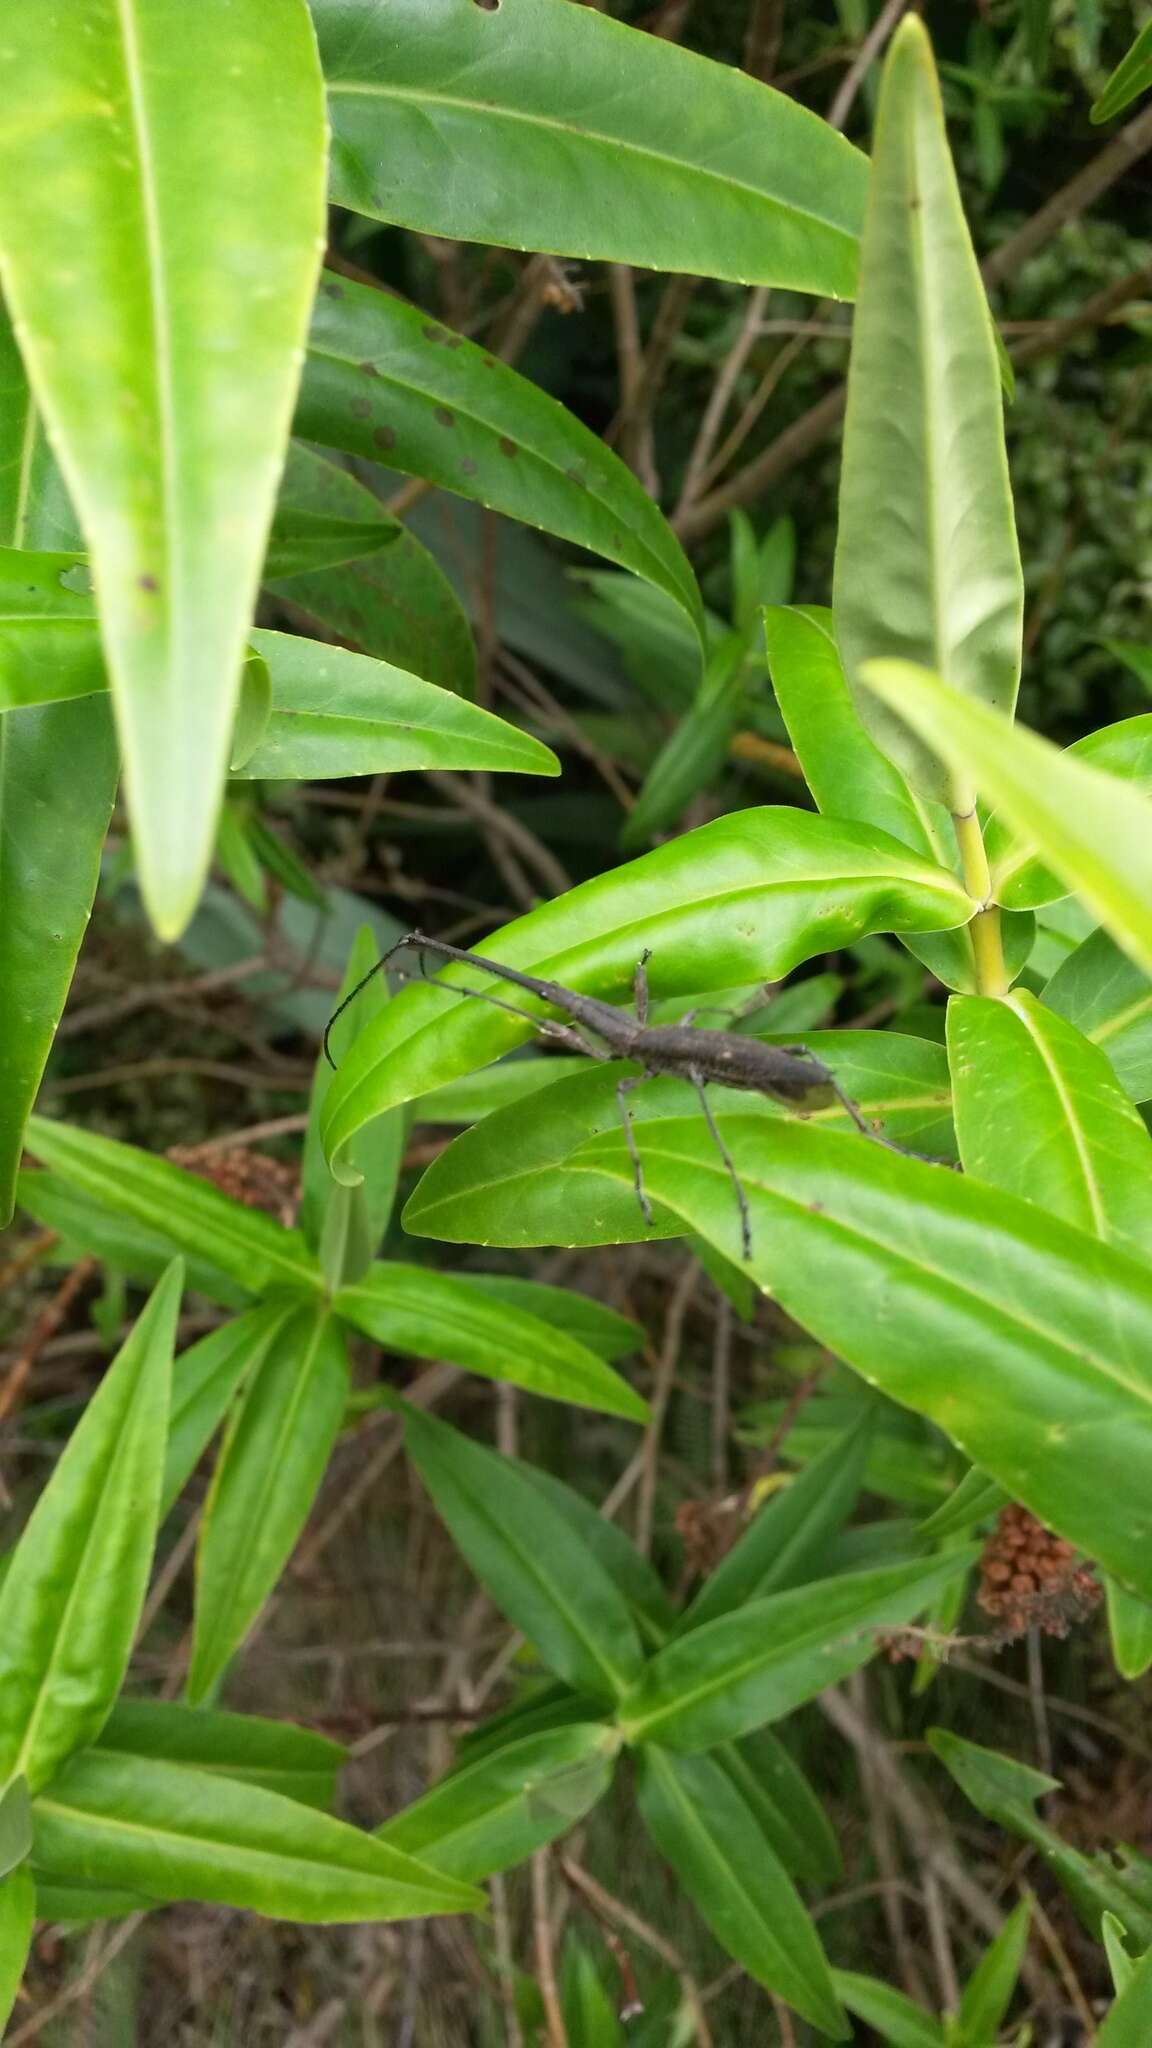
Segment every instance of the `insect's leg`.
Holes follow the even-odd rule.
[[[625,1076],[617,1083],[616,1098],[633,1169],[635,1193],[645,1224],[650,1228],[654,1221],[645,1186],[642,1163],[636,1143],[631,1114],[626,1101],[626,1096],[648,1076],[643,1075]]]
[[[752,1254],[751,1220],[746,1194],[733,1161],[714,1118],[706,1093],[706,1086],[703,1076],[695,1069],[689,1069],[687,1077],[695,1089],[709,1132],[731,1180],[735,1192],[740,1216],[743,1258],[748,1261]]]
[[[378,973],[385,969],[396,953],[411,945],[420,943],[422,934],[415,932],[405,935],[394,944],[357,983],[329,1017],[323,1036],[323,1053],[329,1065],[335,1070],[336,1064],[331,1051],[330,1038],[333,1027],[342,1014],[368,985]]]
[[[645,947],[637,963],[634,974],[634,999],[636,1018],[642,1028],[648,1024],[649,994],[646,967],[652,956],[651,949]]]

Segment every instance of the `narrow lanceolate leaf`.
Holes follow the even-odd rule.
[[[620,1739],[610,1726],[578,1723],[512,1742],[491,1755],[455,1771],[376,1831],[375,1837],[455,1878],[473,1883],[520,1862],[543,1845],[568,1831],[607,1792]]]
[[[243,1397],[225,1438],[204,1512],[197,1558],[195,1627],[187,1696],[193,1703],[204,1698],[242,1642],[276,1582],[309,1513],[343,1418],[348,1397],[348,1360],[340,1328],[326,1308],[300,1309],[277,1335]]]
[[[36,1889],[30,1870],[25,1864],[10,1874],[0,1885],[0,2037],[5,2028],[17,1995],[30,1948],[36,1909]]]
[[[170,1420],[161,1498],[161,1516],[170,1511],[211,1439],[223,1421],[241,1385],[258,1371],[268,1351],[294,1309],[282,1296],[276,1296],[228,1322],[181,1353],[174,1363]]]
[[[1070,1022],[1107,1054],[1115,1075],[1134,1102],[1143,1102],[1152,1097],[1152,979],[1127,956],[1105,930],[1096,930],[1066,957],[1044,989],[1043,1002]]]
[[[0,1798],[0,1880],[4,1879],[28,1857],[32,1846],[32,1811],[27,1781],[22,1775],[11,1780]]]
[[[1035,850],[1001,818],[993,815],[985,829],[985,843],[992,880],[992,893],[996,902],[1014,908],[1042,907],[1067,895],[1069,887],[1036,856]],[[1152,714],[1142,714],[1098,730],[1067,749],[1068,758],[1105,771],[1147,794],[1152,793]]]
[[[249,1715],[187,1707],[170,1702],[119,1701],[98,1737],[100,1750],[128,1757],[156,1758],[253,1784],[311,1806],[327,1808],[334,1798],[337,1775],[348,1754],[340,1745],[310,1730]]]
[[[319,1133],[323,1108],[333,1077],[332,1061],[339,1063],[354,1033],[353,1010],[341,1006],[357,991],[355,1010],[363,1019],[379,1014],[391,998],[386,976],[377,970],[381,958],[378,939],[370,926],[363,924],[355,936],[334,1008],[336,1021],[315,1064],[304,1141],[301,1175],[300,1226],[311,1248],[318,1253],[330,1289],[361,1281],[370,1267],[391,1216],[404,1148],[406,1121],[401,1111],[380,1119],[357,1137],[353,1160],[361,1179],[356,1187],[342,1186],[331,1177]]]
[[[467,617],[448,578],[431,553],[399,521],[391,519],[389,539],[372,554],[362,555],[340,567],[289,574],[275,563],[265,562],[264,586],[335,632],[339,639],[364,654],[390,661],[399,667],[467,697],[474,697],[476,684],[475,650]],[[278,503],[280,511],[326,515],[350,523],[377,523],[385,514],[381,500],[342,467],[296,441],[291,445]]]
[[[1128,1592],[1109,1577],[1106,1582],[1107,1614],[1111,1648],[1116,1667],[1123,1677],[1131,1681],[1141,1677],[1152,1664],[1152,1603]]]
[[[585,1344],[530,1312],[490,1298],[470,1284],[468,1278],[395,1262],[378,1262],[360,1284],[342,1289],[335,1299],[335,1312],[390,1350],[445,1361],[551,1398],[644,1422],[648,1403]]]
[[[1015,1989],[1029,1934],[1031,1903],[1025,1898],[1015,1909],[983,1957],[963,1991],[958,2017],[962,2040],[976,2048],[982,2042],[995,2040],[1002,2026]]]
[[[630,1001],[636,963],[647,948],[652,992],[657,998],[779,978],[800,960],[878,929],[944,929],[968,922],[973,906],[954,876],[876,831],[781,807],[732,814],[580,886],[518,920],[483,945],[486,955],[611,1000]],[[323,1138],[337,1174],[344,1145],[369,1118],[491,1060],[529,1036],[540,1005],[508,988],[512,1004],[525,1009],[524,1020],[456,991],[489,985],[481,971],[456,967],[445,982],[408,987],[359,1038],[342,1065],[327,1100]]]
[[[9,1222],[24,1126],[36,1095],[67,994],[98,880],[101,851],[115,793],[118,760],[108,705],[98,698],[8,711],[0,720],[0,1111],[0,1230]],[[20,548],[68,548],[79,540],[59,491],[5,309],[0,302],[0,544]]]
[[[1016,1198],[952,1173],[792,1119],[774,1123],[728,1115],[720,1124],[749,1203],[753,1244],[748,1270],[796,1320],[883,1392],[936,1422],[968,1456],[1055,1530],[1096,1557],[1132,1589],[1152,1597],[1152,1413],[1152,1274],[1148,1265]],[[638,1140],[651,1197],[739,1263],[741,1230],[731,1183],[703,1125],[683,1124],[670,1144],[638,1125]],[[590,1150],[600,1168],[633,1185],[624,1139],[604,1137]]]
[[[37,121],[10,121],[0,133],[0,268],[18,339],[91,550],[145,898],[159,932],[173,937],[191,915],[211,853],[244,648],[287,430],[323,228],[324,122],[321,75],[304,0],[206,0],[191,11],[174,0],[98,0],[78,26],[71,11],[16,10],[6,25],[0,79],[6,104],[37,107]]]
[[[571,1486],[535,1465],[523,1463],[518,1469],[569,1525],[581,1545],[589,1549],[625,1598],[648,1640],[660,1645],[671,1632],[675,1622],[675,1608],[650,1562],[636,1549],[624,1532]]]
[[[642,1663],[640,1642],[625,1600],[594,1554],[576,1541],[570,1524],[520,1473],[515,1461],[492,1452],[416,1410],[405,1412],[408,1450],[435,1504],[467,1560],[499,1606],[567,1682],[592,1697],[611,1701],[620,1697],[637,1677]]]
[[[836,1837],[825,1811],[804,1775],[781,1740],[768,1728],[763,1728],[717,1750],[715,1756],[756,1817],[770,1843],[791,1876],[826,1885],[841,1875],[842,1861]]]
[[[252,643],[268,663],[273,693],[272,707],[262,737],[237,772],[240,779],[277,780],[356,776],[424,768],[471,768],[526,774],[559,775],[560,765],[550,748],[459,695],[384,662],[305,638],[260,630],[251,635]]]
[[[352,1827],[263,1788],[160,1759],[93,1750],[75,1758],[36,1806],[36,1859],[72,1880],[116,1887],[162,1901],[194,1900],[231,1906],[310,1924],[389,1920],[482,1909],[482,1895]]]
[[[1152,85],[1152,22],[1144,26],[1090,109],[1090,120],[1097,125],[1112,119]]]
[[[653,1742],[687,1752],[715,1747],[783,1715],[868,1661],[876,1651],[879,1633],[910,1621],[930,1603],[940,1588],[968,1567],[974,1553],[966,1552],[834,1577],[752,1601],[678,1637],[654,1657],[619,1709],[620,1724],[629,1742]]]
[[[866,685],[932,746],[945,755],[1038,851],[1146,973],[1152,971],[1152,800],[1115,777],[1070,757],[1036,734],[1011,725],[1003,715],[950,689],[936,675],[905,662],[869,663]]]
[[[464,337],[399,299],[341,278],[326,276],[317,299],[296,419],[296,431],[303,439],[339,448],[417,475],[620,563],[670,595],[703,635],[703,611],[693,572],[670,527],[630,470],[596,435],[538,387]],[[412,50],[428,44],[424,19],[410,32]]]
[[[879,657],[914,661],[939,671],[950,689],[1012,711],[1020,671],[1023,589],[1004,443],[999,373],[990,314],[967,228],[949,151],[929,39],[919,18],[907,16],[893,39],[881,89],[849,376],[834,595],[837,639],[860,714],[879,744],[924,795],[963,813],[971,808],[971,788],[955,759],[942,760],[921,730],[911,734],[884,703],[858,688],[861,663]]]
[[[819,1938],[788,1876],[738,1792],[717,1762],[709,1757],[684,1758],[648,1746],[637,1757],[638,1804],[647,1829],[723,1948],[754,1977],[834,2040],[847,2039],[847,2029]]]
[[[333,198],[354,210],[437,235],[796,288],[837,297],[852,296],[867,169],[859,153],[803,108],[743,76],[599,16],[571,15],[564,0],[504,0],[499,10],[472,6],[472,0],[393,0],[386,14],[350,0],[313,0],[333,128]]]
[[[183,1277],[178,1261],[157,1289],[81,1420],[37,1504],[0,1587],[0,1783],[22,1774],[33,1793],[49,1782],[67,1756],[96,1737],[115,1700],[126,1669],[152,1560],[168,1409],[172,1350]]]
[[[1142,2048],[1152,2031],[1152,1950],[1148,1950],[1136,1966],[1129,1981],[1111,2009],[1097,2035],[1097,2048]]]
[[[979,997],[953,997],[948,1010],[948,1038],[957,1130],[964,1172],[1035,1203],[1081,1229],[1136,1253],[1152,1254],[1152,1141],[1138,1112],[1118,1084],[1104,1052],[1028,992],[1020,988],[1001,1000]]]
[[[37,1117],[29,1120],[28,1149],[90,1199],[163,1235],[176,1250],[203,1258],[255,1294],[275,1285],[305,1294],[319,1290],[320,1276],[299,1232],[283,1228],[273,1218],[229,1198],[207,1182],[159,1157],[92,1133]]]
[[[947,2048],[945,2035],[938,2021],[893,1987],[877,1979],[842,1970],[833,1970],[832,1977],[834,1988],[848,2010],[878,2030],[881,2038],[893,2048]]]

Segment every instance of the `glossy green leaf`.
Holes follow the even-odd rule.
[[[1105,1580],[1108,1626],[1113,1657],[1119,1673],[1131,1682],[1139,1678],[1152,1666],[1152,1604],[1128,1592],[1110,1577]]]
[[[418,476],[618,562],[671,596],[703,635],[703,613],[694,575],[670,527],[630,470],[599,438],[547,394],[477,345],[394,296],[327,275],[317,298],[295,427],[303,439],[339,448]],[[424,22],[409,43],[415,53],[428,44]]]
[[[322,460],[295,444],[289,450],[288,463],[270,533],[261,581],[268,587],[337,568],[375,554],[400,540],[404,528],[371,493],[349,476],[345,478],[356,498],[355,511],[345,513],[315,501],[303,489],[290,487],[302,465],[320,465]]]
[[[469,1287],[490,1299],[533,1314],[575,1338],[603,1358],[612,1362],[636,1352],[645,1341],[642,1327],[605,1304],[581,1292],[503,1273],[468,1273]]]
[[[101,0],[80,34],[68,10],[13,17],[0,59],[6,100],[40,109],[36,123],[10,123],[0,136],[0,255],[19,342],[91,549],[144,895],[159,931],[174,937],[191,916],[210,857],[247,632],[296,381],[323,228],[324,123],[321,79],[304,0],[207,0],[190,13],[175,0]],[[211,85],[211,120],[204,119],[205,82]]]
[[[37,1916],[50,1923],[57,1922],[69,1927],[89,1925],[102,1920],[120,1918],[151,1909],[157,1903],[144,1895],[101,1884],[95,1880],[89,1885],[71,1881],[66,1871],[48,1870],[42,1862],[31,1865],[35,1884]]]
[[[241,677],[239,698],[232,736],[229,766],[233,773],[241,769],[263,736],[272,707],[272,685],[267,663],[250,645],[246,651]]]
[[[273,1588],[307,1518],[344,1416],[349,1390],[349,1362],[340,1328],[325,1307],[302,1308],[278,1332],[236,1406],[220,1453],[204,1512],[197,1555],[195,1627],[187,1690],[191,1702],[203,1700],[245,1638]]]
[[[539,1055],[527,1049],[508,1059],[453,1081],[421,1098],[413,1113],[418,1122],[446,1124],[473,1124],[494,1111],[520,1102],[565,1076],[587,1072],[587,1061],[583,1056]]]
[[[637,1759],[638,1806],[646,1828],[725,1951],[757,1981],[781,1997],[834,2041],[848,2036],[819,1938],[784,1869],[730,1779],[712,1758],[677,1756],[649,1747]]]
[[[712,650],[695,701],[650,765],[621,835],[621,846],[634,850],[674,823],[691,801],[707,790],[723,767],[747,696],[747,634],[727,633]]]
[[[1102,124],[1115,117],[1152,85],[1152,22],[1141,29],[1131,47],[1109,78],[1103,90],[1091,106],[1089,117],[1094,124]],[[1147,2009],[1152,2013],[1152,2005]]]
[[[563,0],[504,0],[499,10],[480,9],[467,0],[393,0],[386,18],[349,0],[313,0],[333,128],[332,197],[354,210],[436,235],[793,288],[841,298],[853,293],[867,167],[857,151],[807,110],[741,74],[600,17],[571,14]]]
[[[946,687],[936,675],[905,662],[869,662],[866,685],[970,778],[981,795],[1034,844],[1049,866],[1067,882],[1137,963],[1152,972],[1152,802],[1112,775],[1073,759],[1036,734],[1009,723],[1003,715]]]
[[[254,1784],[309,1806],[328,1808],[334,1799],[337,1775],[348,1752],[329,1738],[291,1724],[217,1710],[192,1709],[170,1702],[121,1701],[117,1703],[99,1735],[98,1749],[127,1757],[153,1758]]]
[[[723,1115],[721,1128],[748,1200],[754,1241],[748,1270],[802,1326],[884,1393],[935,1422],[964,1453],[1051,1527],[1094,1556],[1133,1590],[1152,1595],[1152,1493],[1152,1273],[1146,1265],[1016,1197],[868,1143],[801,1122]],[[739,1260],[739,1220],[729,1178],[702,1124],[684,1121],[674,1130],[637,1124],[637,1137],[652,1200]],[[589,1164],[631,1187],[633,1173],[622,1138],[589,1145]]]
[[[1125,1929],[1114,1914],[1107,1912],[1102,1915],[1101,1934],[1115,1991],[1118,1997],[1130,1982],[1135,1964],[1125,1945]]]
[[[832,1973],[834,1989],[846,2008],[880,2033],[882,2039],[896,2048],[946,2048],[945,2035],[938,2021],[895,1988],[876,1979],[853,1972],[836,1969]]]
[[[319,1274],[299,1232],[286,1229],[269,1216],[229,1198],[207,1182],[161,1158],[78,1128],[34,1117],[28,1127],[28,1149],[90,1199],[168,1238],[175,1249],[205,1259],[255,1294],[275,1285],[308,1295],[319,1288]]]
[[[788,1750],[770,1728],[762,1728],[713,1753],[755,1816],[777,1856],[793,1877],[826,1885],[842,1874],[842,1862],[837,1839],[822,1805]]]
[[[602,1724],[576,1724],[519,1740],[478,1761],[451,1772],[422,1797],[376,1831],[376,1837],[454,1878],[475,1882],[518,1863],[572,1827],[607,1792],[613,1773],[618,1736]]]
[[[920,1524],[920,1534],[934,1541],[940,1541],[957,1534],[966,1534],[1000,1509],[1008,1499],[1003,1488],[975,1467],[971,1467],[944,1504]]]
[[[618,2016],[620,1998],[613,1981],[600,1966],[598,1959],[581,1942],[570,1927],[565,1938],[561,1976],[562,2013],[569,2048],[627,2048],[623,2026]]]
[[[1143,2048],[1152,2033],[1152,1950],[1148,1950],[1136,1965],[1125,1988],[1111,2008],[1097,2034],[1096,2048]]]
[[[296,441],[290,447],[279,499],[279,511],[326,517],[363,528],[387,518],[390,528],[384,545],[339,567],[290,575],[266,562],[263,583],[276,595],[288,600],[359,652],[393,663],[399,668],[471,698],[475,694],[476,662],[470,626],[452,585],[435,558],[408,529],[386,514],[380,499],[344,469]]]
[[[105,688],[103,658],[95,622],[95,606],[85,560],[82,556],[0,547],[0,712],[19,706],[87,696]]]
[[[24,1170],[17,1179],[17,1195],[20,1211],[60,1237],[61,1261],[71,1265],[78,1256],[91,1255],[147,1288],[153,1286],[167,1268],[174,1250],[171,1241],[136,1220],[103,1208],[59,1173],[38,1168]],[[249,1298],[246,1290],[203,1258],[186,1258],[187,1287],[224,1306],[243,1307]]]
[[[849,374],[834,593],[836,633],[851,689],[866,727],[921,793],[960,813],[972,809],[965,762],[940,757],[922,728],[911,732],[893,713],[899,705],[860,689],[861,664],[882,656],[920,663],[941,673],[952,691],[1012,711],[1020,673],[1023,588],[1005,451],[999,375],[992,325],[953,170],[929,39],[918,16],[908,15],[892,39],[881,88]]]
[[[673,1605],[653,1567],[617,1525],[602,1514],[575,1488],[534,1464],[522,1463],[517,1469],[569,1525],[581,1545],[591,1553],[618,1588],[641,1625],[642,1633],[651,1641],[660,1645],[671,1632],[676,1619]]]
[[[1152,1255],[1152,1140],[1137,1110],[1119,1086],[1105,1053],[1026,990],[1016,989],[1002,1000],[975,996],[951,998],[948,1014],[948,1049],[953,1080],[955,1120],[964,1172],[1030,1201],[1088,1232],[1131,1252]]]
[[[985,830],[985,840],[995,901],[1014,909],[1038,907],[1067,895],[1069,886],[1036,858],[1033,849],[1000,818],[993,816]],[[1143,714],[1097,730],[1067,749],[1067,757],[1117,777],[1147,794],[1152,792],[1152,714]]]
[[[335,1312],[390,1350],[445,1361],[548,1397],[643,1422],[649,1413],[646,1401],[584,1343],[535,1315],[489,1297],[471,1285],[468,1277],[390,1261],[377,1263],[360,1284],[342,1289],[335,1298]]]
[[[161,1901],[194,1900],[237,1907],[306,1924],[388,1920],[481,1909],[483,1896],[356,1829],[273,1792],[210,1772],[155,1758],[93,1750],[74,1758],[36,1807],[36,1854],[53,1870],[67,1871],[72,1880],[137,1891]]]
[[[1103,929],[1098,929],[1068,953],[1044,989],[1044,1004],[1068,1020],[1107,1054],[1118,1080],[1135,1102],[1152,1099],[1152,982]]]
[[[167,1514],[179,1496],[214,1434],[222,1423],[241,1385],[257,1371],[294,1310],[282,1297],[274,1297],[221,1326],[178,1355],[174,1365],[170,1420],[161,1498],[161,1515]]]
[[[27,1781],[22,1775],[10,1781],[0,1798],[0,1882],[28,1858],[32,1843],[32,1812]]]
[[[375,659],[295,636],[257,630],[251,640],[268,663],[273,682],[273,707],[262,739],[238,773],[243,780],[282,780],[365,775],[430,767],[490,769],[499,772],[554,775],[560,772],[555,755],[542,743],[456,694]]]
[[[357,1187],[343,1187],[332,1179],[324,1156],[320,1133],[322,1111],[333,1079],[333,1069],[323,1050],[315,1063],[303,1149],[299,1222],[306,1239],[319,1256],[331,1289],[363,1279],[382,1240],[392,1212],[405,1141],[405,1119],[400,1112],[378,1120],[357,1136],[353,1146],[354,1164],[361,1178]],[[333,1011],[359,987],[355,1011],[345,1010],[333,1027],[328,1041],[332,1058],[339,1064],[359,1024],[382,1013],[390,998],[384,973],[372,973],[381,956],[378,940],[371,926],[365,925],[356,933]]]
[[[709,1577],[682,1618],[678,1633],[683,1634],[738,1609],[751,1599],[762,1599],[773,1593],[788,1591],[819,1574],[819,1565],[831,1539],[846,1522],[855,1505],[863,1479],[871,1435],[872,1416],[866,1411],[863,1418],[757,1509],[750,1524]]]
[[[79,1423],[33,1511],[0,1587],[0,1783],[22,1774],[33,1793],[51,1780],[63,1761],[97,1735],[111,1708],[126,1670],[150,1571],[156,1532],[174,1336],[184,1276],[177,1261],[156,1290]]]
[[[27,1865],[11,1873],[0,1885],[0,2037],[5,2029],[18,1992],[31,1944],[37,1905],[35,1884]]]
[[[609,999],[629,1000],[636,963],[647,947],[651,988],[655,997],[781,977],[802,959],[878,929],[944,929],[967,921],[972,906],[955,877],[929,865],[879,832],[782,808],[732,814],[586,883],[519,920],[485,943],[485,954]],[[525,1020],[452,991],[488,984],[481,971],[454,967],[449,983],[412,985],[360,1036],[337,1076],[326,1105],[325,1145],[339,1175],[342,1149],[369,1118],[485,1063],[530,1035],[535,999],[502,991],[527,1013]]]
[[[640,1672],[642,1655],[636,1627],[620,1592],[595,1556],[575,1539],[570,1522],[521,1474],[515,1461],[474,1443],[442,1423],[411,1409],[405,1412],[408,1451],[437,1508],[470,1565],[500,1607],[537,1648],[542,1658],[572,1685],[598,1699],[617,1700]]]
[[[1030,1900],[1024,1899],[1015,1908],[964,1987],[957,2017],[962,2048],[982,2048],[995,2040],[1003,2024],[1018,1978],[1028,1940],[1031,1911]]]
[[[955,1553],[826,1579],[752,1601],[678,1637],[651,1660],[620,1706],[620,1724],[628,1742],[655,1743],[687,1752],[710,1748],[779,1718],[865,1663],[876,1653],[879,1634],[913,1620],[939,1589],[972,1561],[969,1553]]]
[[[677,1234],[683,1228],[667,1215],[655,1215],[653,1232],[647,1231],[632,1182],[626,1188],[599,1167],[596,1139],[622,1129],[615,1085],[634,1069],[622,1063],[593,1067],[587,1062],[584,1071],[558,1082],[535,1101],[531,1120],[514,1108],[496,1112],[456,1140],[427,1171],[404,1210],[405,1227],[414,1234],[508,1246],[598,1244]],[[806,1043],[831,1070],[867,1119],[896,1142],[944,1159],[955,1155],[944,1048],[891,1032],[806,1033]],[[700,1122],[699,1101],[687,1083],[659,1077],[648,1081],[628,1097],[633,1126],[676,1128]],[[775,1123],[795,1113],[768,1099],[712,1087],[708,1094],[713,1110]],[[810,1112],[806,1120],[848,1130],[853,1125],[839,1103]]]

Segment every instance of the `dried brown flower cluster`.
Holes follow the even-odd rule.
[[[272,1215],[287,1228],[294,1224],[299,1191],[298,1175],[295,1168],[270,1156],[241,1147],[224,1150],[173,1146],[166,1155],[173,1162],[209,1182],[240,1203]]]
[[[998,1636],[1007,1641],[1036,1628],[1049,1635],[1064,1637],[1075,1622],[1082,1620],[1101,1602],[1102,1588],[1091,1567],[1078,1562],[1074,1546],[1050,1531],[1023,1506],[1011,1504],[1003,1508],[983,1553],[977,1601],[983,1610],[999,1622]]]

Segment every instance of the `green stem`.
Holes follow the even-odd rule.
[[[1007,992],[1008,981],[1003,954],[1000,909],[991,902],[991,879],[978,815],[974,806],[968,811],[953,814],[964,883],[969,895],[981,906],[970,925],[977,990],[982,994],[997,997]]]

